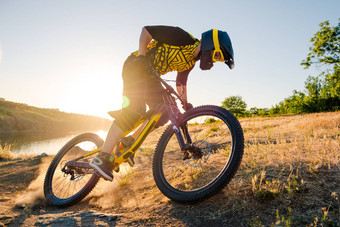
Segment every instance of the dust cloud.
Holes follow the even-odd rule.
[[[155,203],[169,201],[164,195],[163,196],[156,186],[152,174],[152,167],[150,157],[141,157],[136,160],[136,165],[132,168],[125,163],[121,165],[119,173],[114,173],[115,180],[111,182],[100,180],[96,187],[90,195],[89,204],[105,209],[115,207],[134,208],[138,207],[141,208],[153,206]]]
[[[150,206],[156,202],[162,202],[168,200],[160,192],[156,186],[152,174],[152,167],[150,157],[144,157],[136,159],[136,164],[132,169],[128,164],[124,163],[120,166],[120,171],[117,173],[114,172],[114,181],[111,182],[101,179],[91,193],[83,200],[91,206],[106,209],[119,206],[125,208]],[[48,204],[44,196],[43,187],[46,172],[52,160],[51,156],[43,158],[39,168],[39,174],[37,178],[33,180],[24,193],[16,199],[16,207],[29,207],[33,209],[47,206]]]
[[[15,203],[17,207],[26,207],[28,206],[32,208],[39,207],[46,205],[47,203],[44,197],[43,188],[44,181],[45,175],[50,164],[52,160],[52,156],[47,156],[49,157],[42,158],[41,163],[39,166],[39,174],[37,178],[31,182],[26,191],[20,196],[16,199],[16,203]]]

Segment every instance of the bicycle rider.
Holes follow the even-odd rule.
[[[187,104],[182,107],[187,110],[193,107],[187,101],[186,85],[189,73],[194,67],[196,62],[200,60],[200,68],[203,70],[210,70],[216,61],[225,62],[231,70],[234,66],[234,59],[232,44],[227,32],[214,29],[202,33],[202,39],[198,40],[188,33],[179,27],[163,26],[144,26],[142,30],[139,41],[139,50],[132,53],[126,60],[124,64],[122,73],[123,85],[123,100],[122,109],[111,114],[115,119],[110,128],[101,152],[91,161],[90,165],[98,171],[105,180],[113,181],[114,156],[111,154],[126,131],[131,130],[134,126],[145,114],[147,105],[151,108],[163,101],[160,94],[164,90],[159,81],[150,77],[150,69],[157,71],[161,76],[168,72],[177,71],[176,85],[177,91]],[[158,125],[164,124],[169,120],[162,116]]]

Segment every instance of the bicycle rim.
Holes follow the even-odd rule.
[[[229,124],[226,119],[215,113],[209,111],[205,113],[196,113],[186,118],[184,123],[187,127],[192,141],[192,145],[199,148],[201,154],[194,154],[194,152],[189,152],[189,159],[183,160],[184,153],[180,148],[175,134],[171,131],[168,136],[162,157],[162,166],[161,173],[163,176],[163,183],[174,192],[185,193],[182,195],[192,195],[201,193],[209,194],[210,188],[214,190],[225,181],[225,177],[233,159],[235,152],[235,137],[232,132]]]
[[[98,141],[97,137],[95,139],[91,136],[84,134],[72,140],[62,148],[53,161],[51,165],[51,172],[49,172],[52,177],[47,181],[51,183],[49,191],[51,195],[50,203],[57,205],[68,205],[73,203],[81,199],[87,195],[92,189],[97,182],[99,178],[95,173],[93,169],[78,169],[74,170],[72,174],[66,173],[63,169],[66,163],[88,153],[93,150],[98,148],[102,145],[102,141]],[[78,160],[78,162],[90,162],[96,154],[94,154],[85,158]]]

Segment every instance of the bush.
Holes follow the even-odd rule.
[[[222,102],[222,107],[228,110],[233,113],[236,117],[244,117],[246,113],[246,110],[247,104],[243,101],[241,96],[231,96],[227,98]]]
[[[209,118],[205,120],[205,123],[211,123],[216,122],[216,119],[212,118]]]

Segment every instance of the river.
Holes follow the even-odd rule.
[[[44,153],[49,155],[56,154],[62,147],[64,145],[70,140],[74,137],[84,132],[72,132],[70,133],[57,134],[37,133],[20,133],[0,134],[0,140],[2,146],[7,145],[11,146],[11,151],[16,154],[21,154],[38,155]],[[93,132],[97,134],[104,140],[106,136],[107,132],[101,130],[102,131]]]

